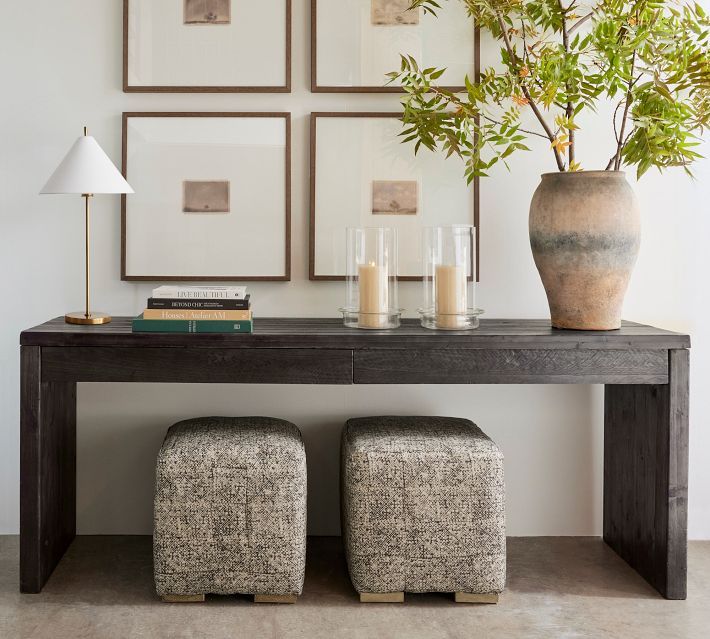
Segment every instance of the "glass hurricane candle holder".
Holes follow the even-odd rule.
[[[401,311],[398,307],[397,280],[397,243],[396,230],[389,228],[348,228],[346,236],[346,297],[345,306],[341,310],[346,326],[365,329],[386,329],[397,328],[400,324]]]
[[[483,312],[475,306],[475,227],[468,225],[453,225],[455,226],[428,227],[423,230],[422,242],[423,270],[423,305],[419,310],[422,326],[430,329],[453,330],[466,330],[478,328],[479,316]]]

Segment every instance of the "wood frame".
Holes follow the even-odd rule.
[[[311,19],[310,24],[311,34],[310,38],[311,46],[310,62],[311,66],[311,92],[316,93],[405,93],[400,86],[328,86],[318,85],[317,74],[317,4],[318,0],[311,0]],[[474,26],[474,76],[477,82],[480,75],[480,27]],[[439,87],[453,92],[466,92],[465,86],[444,86]]]
[[[333,275],[316,275],[315,270],[316,192],[316,122],[318,118],[400,118],[402,113],[396,112],[312,112],[310,118],[310,188],[309,241],[309,280],[314,281],[345,281],[345,276]],[[473,218],[472,222],[476,229],[476,262],[475,266],[476,280],[479,281],[479,272],[480,258],[479,254],[480,240],[480,180],[477,175],[473,180]],[[424,276],[398,276],[398,281],[422,281]]]
[[[20,591],[39,593],[76,535],[76,386],[77,382],[365,384],[541,384],[605,384],[604,469],[604,541],[667,599],[686,599],[687,574],[687,498],[688,474],[689,336],[625,321],[618,331],[576,331],[552,329],[548,320],[483,320],[477,331],[431,331],[420,326],[419,320],[404,320],[398,330],[366,331],[349,329],[338,319],[261,318],[254,334],[190,334],[132,333],[130,317],[116,317],[112,323],[93,327],[70,325],[61,316],[20,334]]]
[[[159,86],[128,85],[128,25],[130,0],[123,0],[123,91],[127,93],[268,93],[290,93],[292,78],[292,0],[285,0],[286,6],[286,29],[285,38],[286,44],[285,67],[285,85],[279,86]]]
[[[213,282],[250,281],[291,281],[291,116],[290,112],[123,112],[122,117],[122,175],[127,176],[127,129],[128,119],[133,117],[160,118],[182,117],[213,118],[239,117],[244,118],[283,118],[285,123],[285,254],[284,275],[278,276],[176,276],[146,275],[126,275],[126,230],[127,226],[126,205],[126,195],[121,195],[121,281],[190,281]]]

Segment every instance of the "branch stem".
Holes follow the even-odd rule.
[[[538,132],[525,129],[521,128],[516,129],[523,133],[536,136],[544,139],[548,139],[547,136]],[[484,119],[492,123],[500,126],[502,123],[486,115],[481,115]]]
[[[562,3],[562,0],[558,0],[558,4],[560,9],[562,21],[562,28],[563,44],[566,56],[568,55],[570,50],[569,43],[569,33],[567,25],[567,17],[566,13],[568,9],[565,9]],[[568,150],[568,166],[572,166],[575,161],[575,130],[569,127],[568,132],[568,139],[569,143]],[[571,90],[570,82],[568,80],[565,87],[568,99],[565,109],[565,113],[568,125],[572,119],[574,114],[574,106],[569,98]]]
[[[568,32],[570,35],[586,22],[588,20],[592,18],[595,13],[592,11],[582,17],[576,22],[569,27]]]
[[[522,82],[515,64],[515,55],[507,33],[502,14],[496,12],[498,23],[506,49],[508,53],[518,83],[533,112],[538,120],[550,142],[554,143],[555,137],[552,131],[532,97],[526,85]],[[565,169],[564,163],[560,154],[557,149],[553,147],[554,156],[559,171],[563,172]]]
[[[623,149],[627,141],[624,136],[629,111],[631,103],[631,95],[634,82],[634,72],[636,56],[636,50],[632,53],[631,66],[629,73],[629,78],[625,100],[625,104],[618,138],[614,164],[614,170],[618,171],[620,169]]]

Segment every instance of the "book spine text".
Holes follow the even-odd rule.
[[[214,310],[192,309],[153,309],[147,308],[142,315],[145,320],[184,320],[207,321],[238,321],[251,320],[251,310]]]

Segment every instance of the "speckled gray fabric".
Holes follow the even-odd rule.
[[[474,423],[463,419],[439,417],[371,417],[348,420],[342,438],[342,518],[345,547],[351,579],[357,592],[447,592],[496,593],[504,590],[506,556],[503,457],[496,445]]]
[[[301,594],[304,579],[306,540],[306,459],[300,432],[296,426],[286,421],[263,417],[207,417],[178,422],[169,429],[158,456],[154,505],[154,574],[157,594]]]

